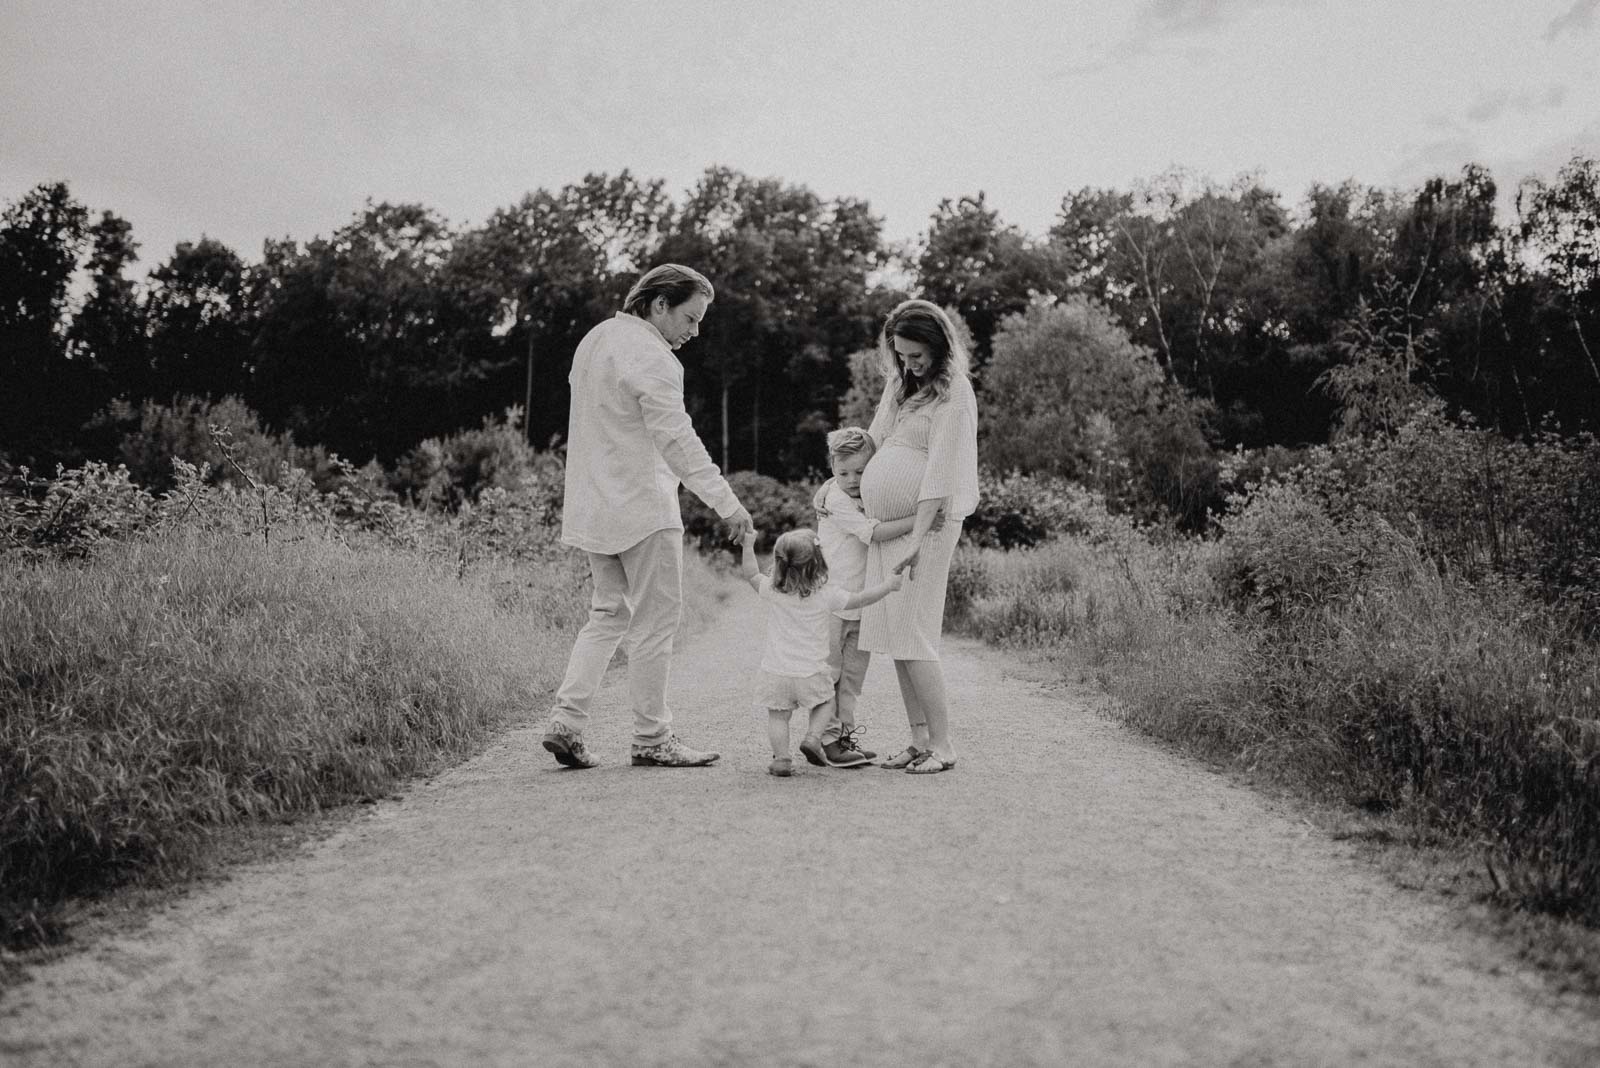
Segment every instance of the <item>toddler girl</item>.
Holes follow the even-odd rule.
[[[789,754],[789,721],[794,708],[806,709],[808,721],[803,747],[809,745],[821,751],[820,736],[831,719],[834,688],[828,653],[831,614],[872,604],[901,587],[903,577],[895,572],[884,583],[858,593],[827,585],[828,572],[817,534],[808,528],[785,532],[774,545],[772,576],[762,575],[754,552],[756,533],[748,530],[742,538],[742,570],[767,607],[766,641],[756,688],[756,704],[769,713],[768,728],[774,757],[768,771],[775,776],[790,776],[793,764]]]

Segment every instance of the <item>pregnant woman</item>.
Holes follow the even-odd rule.
[[[977,505],[977,406],[967,372],[968,358],[945,312],[927,301],[911,300],[898,305],[888,316],[878,343],[888,379],[869,432],[878,447],[862,474],[861,497],[867,516],[881,520],[915,515],[915,526],[905,537],[869,545],[866,585],[880,585],[891,572],[903,572],[906,580],[901,589],[862,610],[859,648],[892,657],[912,733],[911,745],[882,765],[920,775],[951,770],[957,761],[948,726],[948,704],[939,653],[947,577],[964,519]],[[941,530],[932,530],[941,511],[946,518]]]

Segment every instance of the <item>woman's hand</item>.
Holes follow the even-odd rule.
[[[909,535],[912,546],[911,550],[893,570],[897,573],[904,571],[908,581],[914,580],[915,566],[919,560],[924,538],[932,531],[942,525],[944,516],[949,504],[948,499],[930,498],[918,501],[916,519],[913,529]]]

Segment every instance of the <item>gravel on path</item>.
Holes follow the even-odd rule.
[[[1502,946],[1465,928],[1449,909],[1396,888],[1354,854],[1248,789],[1141,740],[1013,656],[950,638],[944,652],[960,764],[944,775],[813,768],[797,758],[794,778],[768,776],[764,719],[747,701],[762,626],[755,598],[731,582],[720,616],[680,649],[671,690],[682,737],[724,755],[711,769],[631,768],[621,673],[602,691],[589,741],[603,767],[562,771],[539,746],[542,709],[475,759],[352,816],[340,831],[291,857],[254,865],[184,896],[144,925],[43,965],[0,1006],[0,1063],[17,1068],[59,1066],[1074,1065],[1592,1065],[1600,1062],[1600,1019],[1591,1000],[1554,994]],[[892,753],[907,742],[891,665],[873,665],[861,707],[870,748]]]

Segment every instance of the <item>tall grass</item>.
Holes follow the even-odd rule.
[[[214,484],[212,470],[175,458],[170,490],[157,495],[102,462],[41,479],[24,470],[0,485],[0,930],[0,945],[41,940],[57,928],[62,904],[140,874],[160,880],[189,871],[235,829],[388,793],[398,781],[466,755],[512,716],[543,713],[588,605],[588,574],[581,555],[559,546],[560,461],[550,456],[470,482],[448,510],[404,507],[365,470],[331,459],[327,491],[307,472],[284,465],[270,481],[240,463],[247,455],[226,430],[212,426],[209,436],[239,481]],[[685,626],[691,630],[710,614],[720,591],[704,560],[692,554],[685,561]],[[464,464],[507,437],[502,426],[490,425],[455,442]]]
[[[987,640],[1042,650],[1096,674],[1133,726],[1195,752],[1263,772],[1324,797],[1394,814],[1429,835],[1481,853],[1504,902],[1600,924],[1600,657],[1576,628],[1514,585],[1472,584],[1440,568],[1399,538],[1354,572],[1362,577],[1344,596],[1319,599],[1290,615],[1238,611],[1227,603],[1216,577],[1229,575],[1223,544],[1071,536],[1026,551],[963,550],[953,571],[957,623]]]
[[[1420,407],[1394,434],[1354,439],[1300,453],[1292,466],[1242,481],[1253,460],[1238,456],[1225,474],[1239,489],[1205,541],[1132,525],[1081,494],[1051,490],[1053,539],[1025,551],[964,550],[952,570],[951,617],[987,639],[1035,647],[1096,672],[1131,724],[1191,750],[1265,772],[1307,790],[1404,821],[1421,840],[1450,842],[1480,854],[1501,901],[1600,925],[1600,543],[1600,442],[1588,437],[1515,441],[1445,417],[1436,405]]]
[[[135,871],[185,864],[208,831],[242,821],[269,820],[383,793],[397,780],[468,752],[507,717],[532,706],[552,683],[582,607],[581,575],[560,564],[525,582],[487,572],[463,582],[454,570],[419,554],[371,546],[355,552],[334,538],[311,534],[266,545],[254,540],[180,529],[104,548],[91,563],[46,560],[0,574],[0,830],[0,906],[14,935],[39,925],[62,898],[114,883]]]

